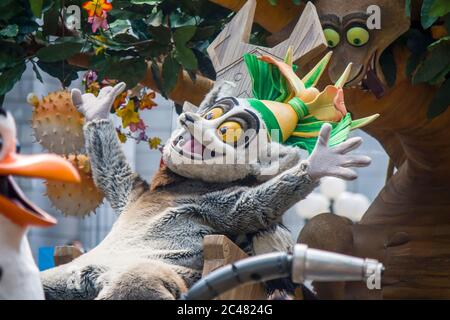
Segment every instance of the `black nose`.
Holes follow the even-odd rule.
[[[190,115],[186,114],[185,115],[185,119],[186,121],[195,122],[195,121]]]

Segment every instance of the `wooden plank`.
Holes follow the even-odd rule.
[[[210,45],[207,50],[217,73],[217,80],[222,81],[226,80],[236,83],[236,96],[246,98],[251,97],[251,79],[248,73],[242,56],[247,53],[252,53],[258,55],[268,55],[279,59],[283,59],[289,47],[293,47],[293,54],[294,62],[301,65],[305,64],[327,48],[326,40],[322,30],[321,24],[314,5],[311,2],[306,5],[290,36],[285,40],[272,48],[262,46],[258,46],[248,43],[255,14],[257,1],[255,0],[249,0],[241,9]]]
[[[215,270],[221,267],[248,257],[241,249],[225,236],[221,235],[212,235],[204,237],[204,260],[203,277]],[[253,284],[249,285],[244,285],[220,295],[216,300],[259,300],[267,298],[264,288],[261,284]]]
[[[83,254],[80,249],[74,246],[56,246],[54,252],[54,260],[55,266],[59,266],[65,264],[66,264],[72,261]]]

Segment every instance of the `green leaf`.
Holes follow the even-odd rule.
[[[438,40],[434,42],[428,46],[428,49],[432,49],[437,46],[444,43],[445,42],[449,43],[450,45],[450,36],[446,36],[442,38],[441,38]]]
[[[408,77],[412,77],[413,74],[422,60],[422,55],[412,53],[409,57],[407,62],[405,72]]]
[[[447,32],[449,32],[450,34],[450,13],[448,14],[443,17],[444,23],[444,27],[446,28]]]
[[[1,30],[0,31],[0,36],[5,37],[10,37],[8,38],[14,37],[18,34],[19,30],[19,28],[17,24],[13,24],[7,26]]]
[[[59,79],[62,85],[66,87],[70,85],[72,81],[78,79],[78,74],[77,72],[82,70],[82,69],[69,65],[66,61],[54,62],[50,62],[38,61],[37,64],[41,70],[53,77]]]
[[[168,98],[163,89],[161,76],[161,72],[158,65],[156,61],[153,60],[151,64],[151,69],[152,75],[156,85],[157,89],[160,91],[164,98]]]
[[[8,21],[10,19],[14,17],[17,17],[21,15],[25,14],[25,8],[21,3],[20,1],[13,1],[15,2],[8,3],[8,5],[7,6],[2,3],[0,6],[0,20]],[[0,2],[4,2],[2,1],[4,0],[0,1]]]
[[[448,67],[442,69],[440,73],[438,73],[435,77],[428,81],[429,84],[432,85],[439,85],[445,81],[450,71],[450,64],[446,66]]]
[[[195,34],[197,27],[195,26],[184,26],[176,29],[173,35],[174,40],[176,45],[181,47],[185,45],[190,39],[192,39]]]
[[[31,20],[23,19],[25,17],[20,17],[22,18],[17,19],[19,28],[19,35],[27,35],[33,32],[38,30],[39,26],[36,22]]]
[[[132,20],[131,23],[132,29],[135,34],[142,40],[148,40],[150,37],[150,35],[148,31],[148,27],[146,23],[142,20]]]
[[[105,78],[113,79],[125,82],[127,84],[127,88],[132,88],[136,86],[145,76],[147,71],[147,65],[144,58],[126,58],[120,59],[116,57],[112,57],[106,59],[98,64],[99,70],[99,78],[101,79]]]
[[[116,19],[116,20],[110,23],[109,24],[109,31],[107,32],[111,32],[115,37],[116,34],[127,33],[131,30],[131,25],[129,21],[127,20],[120,19]]]
[[[198,69],[198,62],[196,57],[192,50],[186,47],[181,47],[177,46],[175,52],[175,58],[185,69],[190,70],[194,70]]]
[[[29,0],[30,6],[31,9],[35,17],[40,18],[42,14],[43,2],[43,0]]]
[[[405,9],[407,17],[411,17],[411,0],[406,0],[405,3]]]
[[[196,32],[192,39],[192,41],[199,41],[206,40],[213,36],[215,34],[216,28],[215,26],[206,26],[204,27],[198,27]]]
[[[0,78],[0,96],[5,94],[10,91],[19,80],[20,80],[23,73],[26,69],[26,67],[25,62],[21,62],[14,67],[6,70],[1,73]]]
[[[167,96],[172,91],[175,86],[177,82],[179,73],[181,69],[181,67],[177,60],[175,59],[170,55],[165,58],[162,68],[163,88]]]
[[[192,49],[197,59],[198,63],[198,71],[203,75],[210,79],[215,80],[216,80],[216,72],[214,67],[209,56],[204,52],[196,49]]]
[[[0,70],[11,68],[24,61],[24,56],[25,54],[23,48],[19,45],[17,43],[4,41],[0,41]]]
[[[450,64],[450,55],[447,53],[450,52],[450,41],[442,41],[437,44],[431,45],[430,50],[425,59],[418,67],[413,77],[413,84],[416,84],[424,82],[430,82],[437,78],[441,73],[442,75],[443,70],[447,69]]]
[[[421,22],[423,29],[427,29],[433,25],[433,24],[438,18],[434,16],[431,16],[430,13],[431,8],[436,0],[423,0],[421,11]]]
[[[116,34],[113,38],[113,41],[121,45],[123,45],[127,48],[133,44],[139,41],[139,39],[138,39],[132,35],[127,33],[118,33],[120,34]]]
[[[13,4],[16,0],[2,0],[0,3],[0,8],[4,8],[8,6]]]
[[[434,97],[429,107],[428,112],[427,114],[429,118],[433,118],[441,114],[446,111],[450,104],[450,79],[447,79],[442,85]]]
[[[44,62],[55,62],[65,60],[69,58],[78,53],[80,53],[83,47],[83,43],[77,42],[64,42],[60,43],[56,43],[40,49],[36,54],[39,59]]]
[[[431,7],[429,13],[430,16],[436,17],[440,17],[445,15],[450,12],[450,1],[448,0],[436,0],[432,6]]]
[[[150,25],[149,27],[148,25],[148,30],[151,35],[156,42],[166,45],[170,43],[171,37],[171,30],[168,28],[161,25],[159,26],[154,26]]]
[[[158,4],[163,0],[131,0],[131,3],[134,4],[144,4],[153,5]]]

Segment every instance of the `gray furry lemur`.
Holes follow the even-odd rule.
[[[328,147],[331,125],[323,125],[315,148],[308,159],[301,161],[299,150],[271,141],[261,117],[249,105],[247,100],[234,98],[231,83],[226,82],[215,87],[196,110],[186,110],[180,115],[177,128],[165,145],[163,153],[164,165],[149,185],[131,170],[122,151],[112,121],[108,119],[111,105],[117,95],[125,89],[124,83],[102,89],[97,98],[90,93],[82,95],[76,88],[72,92],[73,102],[86,117],[85,133],[86,145],[96,185],[102,190],[118,217],[109,234],[97,247],[68,264],[42,272],[42,278],[46,297],[50,299],[176,299],[201,277],[203,263],[202,242],[206,235],[225,234],[251,255],[277,251],[289,251],[293,244],[290,234],[281,224],[283,213],[314,190],[322,176],[335,176],[349,180],[356,178],[356,173],[348,167],[361,167],[369,165],[370,158],[360,155],[347,155],[349,151],[356,149],[362,142],[361,138],[352,138],[335,147]],[[239,161],[235,164],[217,164],[224,155],[216,150],[224,150],[238,158],[248,156],[249,146],[256,140],[262,141],[253,162]],[[218,129],[224,122],[239,122],[244,135],[231,141],[222,138]],[[208,141],[209,156],[205,156],[205,146],[198,141]],[[185,158],[195,159],[196,164],[186,164]]]

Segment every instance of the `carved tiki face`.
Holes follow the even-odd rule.
[[[329,68],[329,75],[332,81],[336,81],[349,63],[353,63],[352,73],[349,78],[348,87],[358,87],[364,90],[371,90],[378,98],[383,95],[386,82],[379,64],[379,59],[382,52],[402,34],[409,29],[410,20],[405,13],[405,0],[356,0],[352,1],[336,0],[314,0],[329,47],[334,53]],[[367,23],[371,13],[378,11],[381,28],[370,30]],[[369,6],[374,6],[374,11],[368,12]]]

